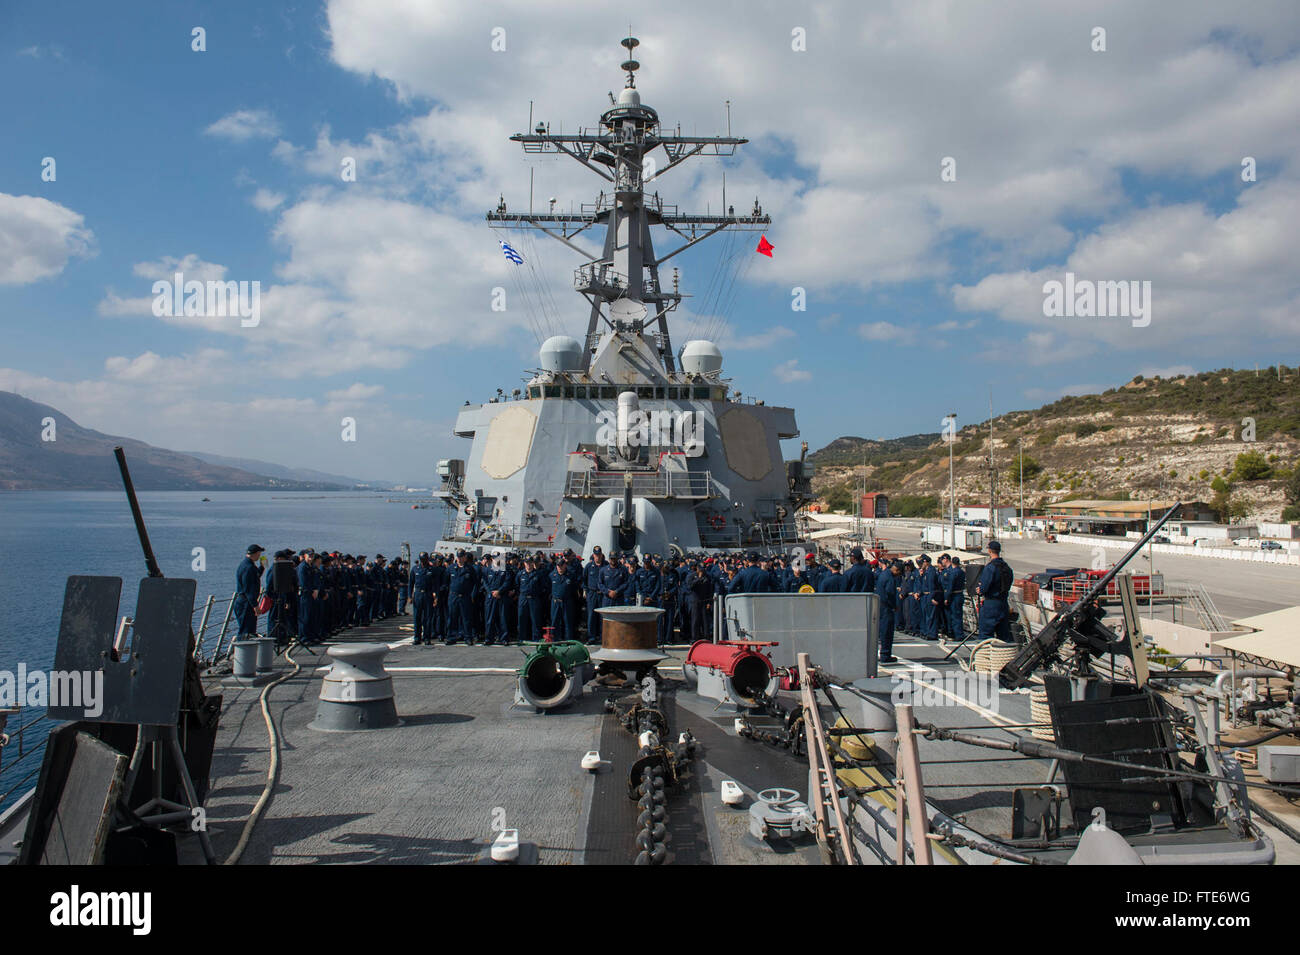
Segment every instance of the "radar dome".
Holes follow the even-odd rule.
[[[722,354],[718,348],[713,342],[705,340],[693,340],[686,343],[681,354],[681,366],[686,373],[707,376],[715,375],[721,370],[722,362]]]
[[[582,347],[576,339],[568,336],[554,336],[544,342],[540,350],[540,361],[543,369],[550,372],[576,371],[582,369]]]
[[[629,87],[624,89],[618,94],[617,106],[637,106],[641,105],[641,100],[639,91],[634,88]]]

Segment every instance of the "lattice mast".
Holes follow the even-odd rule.
[[[584,256],[586,263],[575,271],[574,288],[591,303],[584,352],[584,371],[590,367],[592,355],[602,335],[617,329],[629,329],[644,336],[649,329],[665,371],[672,375],[676,370],[667,317],[683,298],[678,288],[665,289],[660,280],[660,268],[670,258],[727,228],[758,230],[771,223],[756,199],[749,215],[736,216],[731,206],[722,214],[685,214],[660,200],[657,191],[647,198],[645,186],[682,162],[696,156],[731,156],[746,139],[732,136],[700,137],[662,132],[656,110],[643,104],[635,82],[640,63],[632,56],[640,41],[630,36],[620,41],[628,55],[621,68],[626,74],[625,87],[600,119],[599,132],[552,133],[546,123],[538,122],[532,132],[511,135],[529,153],[562,152],[612,184],[612,192],[601,191],[596,203],[584,203],[579,213],[509,213],[503,200],[486,218],[496,228],[536,228]],[[596,258],[571,239],[598,224],[606,228],[602,254]],[[684,241],[664,256],[656,257],[650,227],[663,226]],[[651,154],[661,148],[669,161],[659,169]]]

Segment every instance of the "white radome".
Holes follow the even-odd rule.
[[[722,353],[714,342],[704,340],[693,340],[686,343],[681,354],[682,370],[689,374],[710,375],[718,373],[722,366]]]
[[[541,365],[544,370],[551,372],[579,371],[582,367],[582,346],[577,340],[569,336],[559,335],[547,339],[541,347],[539,355]]]

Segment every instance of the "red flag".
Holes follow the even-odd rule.
[[[772,257],[774,246],[766,239],[765,235],[761,235],[759,244],[756,249],[757,253]]]

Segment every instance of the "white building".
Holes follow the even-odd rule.
[[[1018,516],[1018,506],[999,506],[994,509],[995,518],[990,521],[990,509],[988,505],[968,505],[958,504],[958,520],[967,522],[979,520],[987,521],[994,526],[998,526]]]

